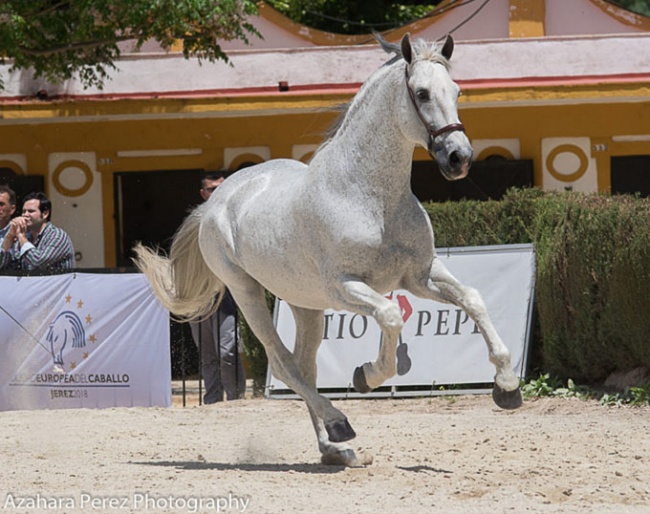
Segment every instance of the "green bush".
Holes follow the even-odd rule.
[[[627,369],[640,365],[650,368],[649,342],[648,331],[650,304],[650,232],[650,206],[648,201],[628,198],[626,202],[621,200],[619,222],[616,240],[616,251],[612,262],[609,289],[609,300],[606,306],[603,327],[603,337],[607,344],[615,347],[617,351],[612,354],[617,369]]]
[[[425,208],[432,220],[438,247],[449,246],[505,244],[534,242],[536,254],[536,301],[539,329],[533,345],[538,347],[541,362],[533,364],[563,379],[572,378],[590,383],[602,382],[613,370],[625,370],[640,366],[650,367],[650,347],[647,336],[650,328],[649,305],[650,270],[648,258],[650,251],[650,201],[638,198],[595,194],[541,192],[535,189],[509,191],[501,201],[426,204]]]
[[[544,346],[544,353],[548,370],[563,377],[570,376],[591,382],[605,378],[613,369],[613,363],[605,348],[607,344],[602,336],[603,316],[608,300],[611,269],[615,251],[614,238],[618,215],[616,206],[607,197],[566,195],[559,206],[555,200],[548,213],[543,207],[539,210],[540,226],[547,227],[555,222],[555,229],[543,257],[547,264],[538,274],[540,293],[538,301]]]
[[[253,392],[254,396],[263,396],[266,384],[266,380],[268,365],[268,359],[263,346],[259,340],[252,331],[241,311],[238,315],[240,332],[244,348],[244,353],[248,367],[248,378],[252,379],[253,383]],[[275,298],[268,291],[266,295],[267,306],[272,314],[274,308]]]

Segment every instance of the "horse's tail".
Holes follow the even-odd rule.
[[[199,227],[205,204],[190,213],[174,235],[169,258],[158,254],[157,252],[138,243],[134,248],[136,256],[133,260],[137,268],[144,273],[151,285],[154,292],[165,308],[182,321],[204,318],[216,310],[218,305],[215,301],[215,295],[225,290],[225,285],[208,267],[201,253],[199,245]]]

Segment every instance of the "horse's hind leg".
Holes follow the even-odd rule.
[[[519,381],[511,367],[510,353],[498,334],[490,319],[485,304],[479,292],[472,288],[462,285],[436,257],[434,259],[429,275],[424,283],[408,284],[408,289],[417,296],[426,297],[439,301],[456,305],[463,309],[477,325],[487,345],[490,360],[496,367],[495,385],[493,391],[493,399],[498,406],[505,409],[514,409],[522,406],[522,399],[519,387]]]
[[[275,328],[266,303],[264,288],[248,275],[240,274],[229,285],[229,289],[252,330],[264,346],[273,374],[299,395],[324,423],[329,436],[329,440],[333,442],[343,442],[354,438],[356,434],[343,414],[333,406],[329,400],[319,394],[315,387],[306,381],[296,363],[293,355],[283,344]]]
[[[290,305],[296,324],[296,336],[294,354],[297,363],[305,379],[311,386],[316,387],[317,371],[316,359],[318,349],[322,340],[324,325],[324,311],[303,309]],[[346,443],[336,443],[330,441],[324,425],[312,408],[308,406],[313,425],[317,436],[321,459],[324,464],[358,467],[372,463],[371,457],[364,455],[359,459],[350,445]]]

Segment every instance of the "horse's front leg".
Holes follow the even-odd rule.
[[[316,361],[318,349],[322,341],[324,326],[324,312],[317,310],[307,310],[290,305],[296,324],[296,336],[294,352],[296,363],[300,369],[306,382],[315,388],[317,377],[317,366]],[[372,463],[372,457],[366,454],[358,458],[354,450],[349,444],[341,442],[337,443],[330,441],[324,424],[312,407],[308,405],[310,415],[317,437],[322,463],[330,465],[341,465],[351,467],[360,467]]]
[[[430,298],[434,300],[453,304],[463,309],[477,325],[487,345],[490,360],[496,367],[495,385],[493,391],[493,399],[498,406],[505,409],[514,409],[522,406],[522,399],[519,387],[519,381],[511,366],[510,352],[501,339],[491,321],[484,302],[479,292],[473,288],[462,285],[435,256],[428,277],[422,282],[410,285],[408,289],[417,296]]]
[[[362,281],[351,279],[347,279],[340,283],[336,291],[336,300],[341,309],[346,310],[360,314],[374,317],[382,331],[379,353],[376,361],[366,363],[356,369],[353,378],[354,387],[358,392],[366,393],[380,386],[388,379],[396,375],[396,352],[399,335],[403,325],[403,321],[400,309],[397,305],[375,291]]]

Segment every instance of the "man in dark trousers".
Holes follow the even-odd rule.
[[[205,387],[204,404],[211,404],[223,400],[224,392],[227,400],[239,399],[244,397],[246,380],[242,357],[239,353],[236,322],[236,304],[227,289],[217,312],[203,321],[191,323],[191,330],[194,341],[199,347],[199,333],[202,365],[201,369]],[[201,188],[199,192],[205,202],[224,180],[226,175],[222,172],[210,172],[205,175],[201,182]]]

